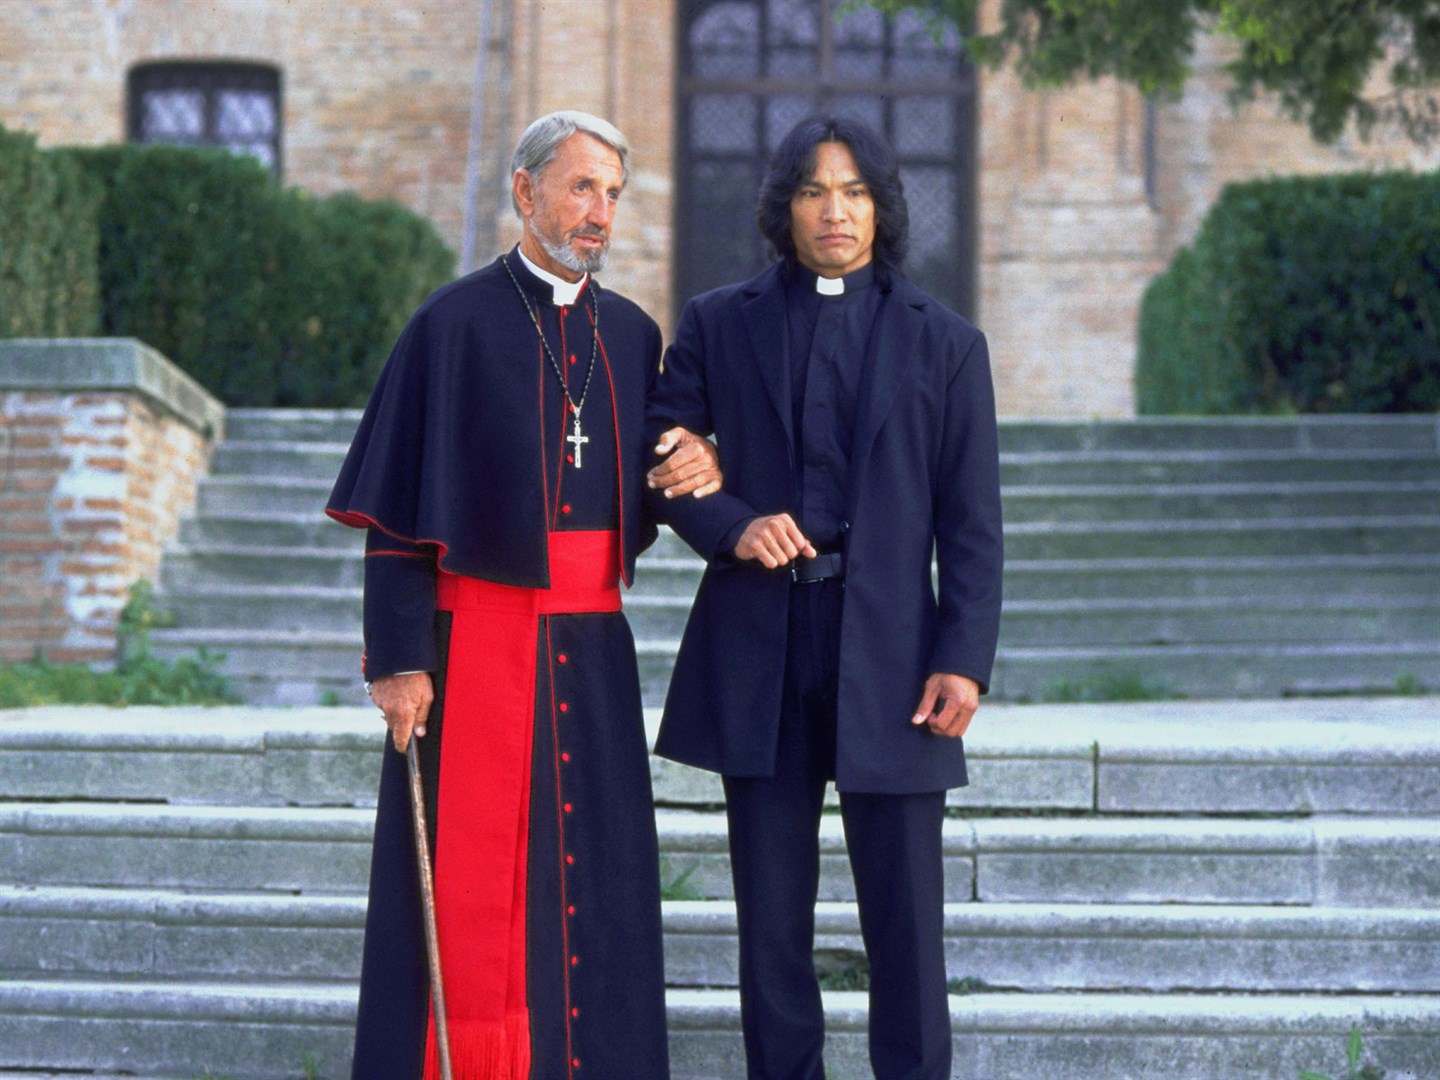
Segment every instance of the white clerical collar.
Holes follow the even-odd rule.
[[[829,278],[817,275],[815,279],[815,289],[818,294],[829,296],[843,295],[845,291],[845,277]]]
[[[574,304],[588,281],[588,275],[583,275],[578,282],[570,282],[538,266],[526,256],[522,248],[517,246],[516,250],[525,266],[537,277],[552,286],[554,304],[558,306],[570,306]]]

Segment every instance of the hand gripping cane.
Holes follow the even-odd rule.
[[[436,921],[434,885],[428,842],[424,800],[416,738],[412,734],[406,750],[418,872],[421,892],[427,954],[432,992],[432,1003],[442,1080],[452,1080],[451,1067],[437,925]]]

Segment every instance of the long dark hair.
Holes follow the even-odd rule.
[[[816,114],[799,122],[783,139],[772,159],[768,172],[761,184],[756,211],[757,226],[778,257],[794,260],[795,248],[791,232],[790,201],[797,188],[813,175],[819,143],[840,142],[848,147],[875,203],[876,229],[873,258],[878,270],[899,271],[908,247],[908,211],[896,155],[884,138],[864,123],[849,117]]]

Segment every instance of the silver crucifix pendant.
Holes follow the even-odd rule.
[[[582,467],[583,444],[587,443],[591,440],[582,433],[579,409],[575,409],[574,414],[574,430],[572,434],[566,437],[566,441],[574,445],[573,464],[578,469]]]

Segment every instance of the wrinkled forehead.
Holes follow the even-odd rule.
[[[603,182],[608,186],[622,186],[624,181],[623,164],[619,152],[596,137],[584,132],[576,132],[559,144],[554,159],[545,171],[554,171],[561,174],[567,179],[587,178]]]

